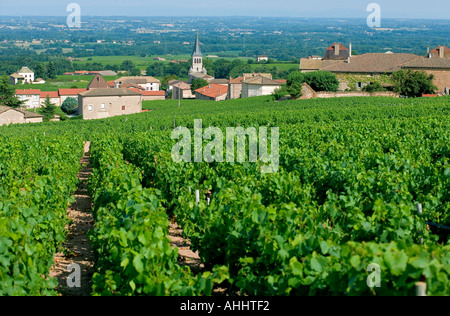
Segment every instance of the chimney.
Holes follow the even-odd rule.
[[[352,43],[350,43],[349,46],[349,56],[351,59],[352,55]]]
[[[444,46],[440,46],[439,51],[439,58],[444,58]]]
[[[430,46],[428,46],[427,49],[427,58],[431,58],[430,50]]]
[[[339,56],[340,52],[340,44],[335,44],[335,56]]]

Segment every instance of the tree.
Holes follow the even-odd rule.
[[[44,114],[44,120],[47,121],[54,118],[55,116],[56,107],[55,105],[51,103],[50,98],[48,95],[44,103],[44,105],[42,111],[43,116]]]
[[[303,85],[304,84],[299,81],[294,81],[289,87],[288,85],[288,90],[287,90],[289,94],[294,99],[300,98],[303,94],[302,89]]]
[[[53,62],[49,62],[47,66],[47,77],[50,79],[56,79],[57,77],[57,73],[55,64]]]
[[[41,78],[45,80],[49,79],[48,78],[48,76],[47,71],[45,67],[42,63],[38,63],[34,68],[35,73],[35,77],[37,78]]]
[[[76,98],[68,97],[63,103],[61,107],[61,110],[65,113],[69,115],[74,113],[75,108],[78,106],[78,102]]]
[[[424,94],[434,94],[437,88],[433,83],[434,75],[428,75],[422,71],[414,71],[409,69],[407,70],[401,70],[396,72],[392,75],[392,79],[394,83],[394,91],[399,93],[401,95],[409,97],[420,97]]]
[[[0,104],[3,105],[15,108],[18,108],[23,105],[23,101],[20,101],[16,96],[15,98],[16,90],[14,86],[10,84],[9,79],[9,75],[8,77],[5,73],[0,79]]]
[[[191,90],[193,94],[195,90],[202,88],[206,86],[208,86],[208,82],[206,80],[202,79],[194,79],[191,85]]]
[[[377,92],[383,92],[387,90],[378,82],[375,82],[373,83],[368,84],[370,85],[364,86],[362,90],[366,92],[372,93]]]
[[[325,71],[317,71],[315,72],[310,72],[305,74],[305,82],[309,84],[314,91],[325,91],[334,92],[338,91],[339,85],[339,81],[333,73]]]

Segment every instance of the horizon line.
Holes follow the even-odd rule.
[[[113,18],[219,18],[260,18],[258,19],[267,18],[273,18],[296,19],[316,19],[339,20],[347,19],[350,20],[357,20],[362,19],[366,20],[367,16],[355,17],[329,17],[307,16],[280,16],[236,15],[225,15],[221,16],[215,15],[185,15],[153,15],[142,16],[136,15],[83,15],[84,17],[93,18],[102,18],[106,17]],[[384,17],[383,20],[431,20],[450,21],[450,18],[422,17]],[[67,18],[67,15],[6,15],[0,14],[0,17],[27,18],[35,17],[36,18]]]

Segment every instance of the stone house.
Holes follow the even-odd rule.
[[[129,84],[138,85],[145,89],[145,91],[159,91],[160,89],[161,82],[157,79],[153,77],[149,76],[136,76],[134,77],[123,77],[118,79],[114,81],[115,85],[115,88],[124,88],[123,85],[125,84]]]
[[[0,105],[0,125],[20,124],[27,123],[41,123],[43,120],[43,115],[35,113],[12,108]]]
[[[82,92],[78,95],[79,106],[78,106],[80,115],[82,115],[84,120],[99,119],[106,118],[115,116],[133,114],[142,112],[142,95],[138,92],[127,89],[117,88],[109,88],[105,89],[93,89]]]
[[[180,82],[172,85],[173,89],[172,99],[195,99],[195,94],[192,93],[191,89],[191,85],[184,82]]]
[[[262,76],[259,76],[242,81],[242,98],[261,96],[264,96],[273,94],[275,90],[281,88],[282,84]]]
[[[23,105],[24,108],[32,109],[41,107],[40,106],[40,102],[41,90],[37,89],[30,89],[26,90],[16,90],[16,94],[15,95],[19,100],[24,102]]]
[[[57,91],[50,91],[48,92],[41,92],[40,95],[40,105],[43,106],[44,106],[47,97],[51,98],[50,99],[50,102],[56,106],[61,106],[60,99],[60,97]]]
[[[195,95],[196,99],[201,100],[218,101],[222,101],[227,99],[228,91],[228,86],[226,86],[218,84],[211,84],[207,86],[196,90],[195,91]]]

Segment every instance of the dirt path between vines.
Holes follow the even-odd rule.
[[[91,210],[91,199],[87,191],[87,181],[92,172],[92,167],[90,163],[90,156],[89,151],[91,142],[87,142],[85,146],[85,156],[81,159],[82,169],[77,176],[80,182],[77,190],[74,195],[75,201],[67,210],[69,219],[72,223],[67,228],[69,232],[67,241],[64,245],[67,254],[57,253],[54,259],[55,264],[50,271],[50,276],[58,279],[58,284],[57,291],[63,296],[90,296],[91,290],[91,278],[94,271],[95,256],[94,252],[89,243],[87,232],[93,228],[94,222]],[[77,264],[80,268],[80,287],[68,287],[68,277],[73,274],[76,270],[67,271],[68,266],[72,264]]]
[[[187,266],[196,274],[201,272],[204,268],[204,266],[201,262],[198,252],[193,252],[190,248],[190,241],[183,237],[182,230],[173,218],[169,223],[169,237],[171,241],[172,247],[177,247],[179,250],[179,258],[178,262],[180,266]]]

